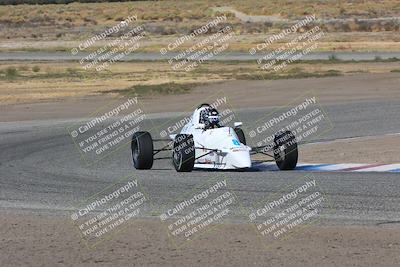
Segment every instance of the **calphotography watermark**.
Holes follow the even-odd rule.
[[[146,35],[143,26],[138,26],[126,33],[122,36],[116,39],[111,41],[102,47],[84,57],[79,61],[84,70],[94,69],[97,71],[103,70],[110,66],[110,65],[122,60],[126,56],[130,54],[140,48],[140,42]]]
[[[312,25],[316,20],[316,15],[308,16],[304,19],[299,21],[290,27],[265,39],[264,42],[258,44],[250,49],[249,52],[252,56],[258,53],[261,55],[257,58],[257,63],[261,69],[275,71],[275,72],[280,71],[287,67],[291,63],[301,59],[303,56],[308,54],[318,48],[318,40],[325,36],[325,34],[318,25],[312,26]],[[278,43],[278,42],[288,38],[290,39],[282,43]],[[306,29],[301,33],[296,33],[301,29]],[[273,44],[277,45],[277,47],[272,48]]]
[[[256,147],[263,147],[263,152],[271,151],[279,144],[284,143],[288,140],[279,140],[283,136],[290,137],[292,142],[303,143],[309,142],[315,139],[333,129],[333,125],[327,114],[319,103],[317,97],[311,93],[307,93],[307,94],[296,99],[287,106],[275,110],[264,117],[258,120],[248,128],[250,140]],[[289,132],[289,134],[284,134]]]
[[[122,226],[126,226],[127,222],[141,214],[148,200],[142,189],[140,189],[138,181],[136,179],[130,178],[122,183],[118,183],[107,188],[89,199],[71,214],[71,218],[74,224],[80,232],[82,237],[86,242],[89,247],[93,247],[100,242],[106,239],[115,232],[122,230]]]
[[[201,187],[204,189],[199,189],[178,201],[164,212],[160,216],[160,220],[166,225],[167,233],[171,240],[178,248],[184,246],[188,240],[192,240],[198,237],[229,218],[229,217],[233,211],[233,207],[238,204],[236,195],[228,189],[228,182],[226,178],[222,178],[208,183]]]
[[[203,36],[222,23],[226,23],[226,16],[220,16],[211,21],[187,35],[181,37],[170,43],[165,47],[160,49],[161,55],[166,55],[169,57],[168,62],[173,70],[179,70],[190,71],[194,69],[204,62],[223,52],[229,48],[230,42],[234,36],[231,26],[227,25],[204,37]],[[191,42],[188,48],[181,47],[187,42]]]
[[[77,48],[72,49],[72,54],[75,55],[80,51],[85,52],[89,51],[89,54],[82,56],[79,62],[81,66],[84,70],[89,70],[93,69],[97,71],[101,71],[113,64],[124,59],[124,57],[130,54],[140,48],[141,41],[146,35],[143,25],[139,25],[132,27],[128,25],[137,20],[137,15],[129,16],[129,17],[118,24],[97,35],[93,36],[80,44]],[[104,40],[112,34],[118,34],[118,37],[110,40],[93,51],[91,51],[98,41]],[[88,48],[92,48],[90,52]]]
[[[167,46],[160,49],[160,53],[163,55],[174,51],[186,42],[193,40],[197,36],[208,33],[210,29],[215,27],[219,24],[227,21],[227,17],[225,16],[219,16],[214,19],[206,24],[192,31],[192,33],[183,36],[178,38],[172,42],[170,42]]]
[[[305,178],[299,183],[294,183],[285,188],[284,192],[278,193],[260,202],[258,206],[253,208],[248,218],[251,223],[255,224],[256,230],[262,237],[266,246],[272,245],[276,241],[282,241],[292,234],[318,220],[329,204],[326,194],[322,191],[314,177],[310,176]]]
[[[129,16],[124,20],[110,28],[107,29],[99,34],[97,34],[86,40],[78,45],[78,47],[72,49],[71,52],[74,55],[78,53],[79,51],[83,51],[92,46],[98,41],[103,40],[113,34],[115,34],[119,32],[128,26],[131,22],[136,21],[137,21],[137,15],[131,15],[133,16]]]
[[[84,120],[68,128],[68,132],[77,148],[88,165],[89,164],[95,162],[113,152],[130,141],[133,134],[141,129],[143,122],[147,116],[142,106],[140,105],[138,97],[123,99],[119,99],[95,114],[94,117]]]

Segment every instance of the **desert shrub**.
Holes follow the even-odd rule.
[[[82,78],[84,77],[82,73],[81,73],[75,68],[68,68],[67,67],[66,72],[70,77]]]
[[[6,69],[1,71],[1,77],[5,77],[3,78],[8,79],[10,80],[14,79],[19,75],[18,70],[14,67],[7,67]]]
[[[33,68],[32,66],[32,71],[36,73],[40,71],[40,67],[38,66],[34,66]]]

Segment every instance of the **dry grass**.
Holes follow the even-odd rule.
[[[400,38],[394,35],[383,40],[379,41],[374,40],[375,35],[371,35],[371,40],[365,40],[364,35],[361,41],[355,41],[351,40],[345,41],[337,41],[324,38],[320,39],[314,52],[338,51],[345,52],[372,52],[370,51],[387,52],[400,51]],[[4,42],[0,45],[0,51],[5,52],[28,51],[26,52],[49,51],[62,51],[69,53],[72,48],[78,46],[81,41],[74,41],[52,40],[54,41],[24,42],[19,42],[17,45],[14,41]],[[254,47],[258,43],[262,43],[266,35],[255,35],[250,37],[235,36],[229,44],[229,47],[225,50],[228,52],[243,52],[248,53],[249,49]],[[159,53],[161,48],[165,48],[171,39],[166,37],[164,38],[151,38],[140,43],[140,47],[135,52],[148,52]],[[108,40],[106,42],[100,41],[86,50],[87,51],[94,51],[102,47],[107,43],[112,41]],[[182,51],[187,49],[195,44],[193,41],[189,41],[178,47],[175,51]],[[275,43],[268,46],[270,50],[276,49],[284,44],[281,43]]]

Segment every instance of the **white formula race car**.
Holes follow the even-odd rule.
[[[177,172],[189,172],[196,169],[237,170],[247,169],[252,167],[251,155],[260,154],[271,157],[267,160],[261,160],[264,162],[276,160],[275,161],[280,170],[291,170],[296,167],[298,158],[298,152],[296,138],[290,131],[283,131],[275,134],[274,143],[272,144],[260,147],[251,147],[246,145],[246,139],[243,130],[239,127],[243,124],[240,122],[235,122],[233,128],[220,125],[220,116],[217,110],[213,108],[208,104],[201,104],[194,112],[189,121],[182,129],[180,133],[169,135],[170,139],[153,139],[150,133],[142,131],[134,134],[132,138],[131,145],[133,164],[136,169],[151,169],[155,160],[170,158]],[[163,147],[158,149],[154,148],[154,142],[168,141],[168,144]],[[162,151],[169,151],[172,155],[168,157],[154,157]]]

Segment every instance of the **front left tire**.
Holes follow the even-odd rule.
[[[276,134],[274,140],[274,155],[275,161],[277,165],[280,170],[292,170],[296,167],[298,160],[298,150],[297,143],[296,139],[294,135],[291,131],[285,131]]]

